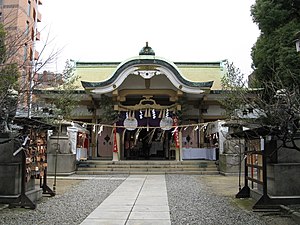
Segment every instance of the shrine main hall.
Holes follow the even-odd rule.
[[[207,132],[207,124],[225,118],[225,112],[220,103],[222,96],[221,78],[224,74],[224,61],[212,62],[173,62],[157,56],[152,48],[147,43],[140,51],[138,56],[130,58],[122,62],[76,62],[75,74],[78,78],[77,83],[77,92],[79,103],[72,114],[72,119],[82,125],[84,122],[89,132],[87,150],[87,157],[91,159],[136,160],[169,160],[198,159],[201,150],[210,151],[216,147],[218,142],[218,135],[213,132]],[[209,154],[212,159],[216,158],[215,153]],[[40,95],[45,99],[48,95]]]

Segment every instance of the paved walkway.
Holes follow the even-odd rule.
[[[130,175],[117,189],[94,210],[82,223],[82,225],[104,224],[105,225],[150,225],[154,224],[167,225],[171,225],[166,185],[165,175]]]

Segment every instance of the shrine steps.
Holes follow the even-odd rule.
[[[79,162],[77,169],[76,174],[81,175],[94,175],[117,174],[177,174],[210,175],[218,175],[219,173],[218,168],[214,161],[198,160],[174,161],[169,161],[165,160],[160,161],[148,160],[149,161],[143,160],[117,161],[105,160],[106,161],[96,160],[86,160],[88,161]]]

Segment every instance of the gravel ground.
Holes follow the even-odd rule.
[[[37,204],[37,208],[34,210],[20,208],[6,209],[0,210],[0,224],[7,225],[17,225],[54,224],[80,224],[93,210],[123,182],[123,180],[101,179],[92,179],[90,180],[85,180],[72,186],[62,194],[49,198],[47,197]]]
[[[270,220],[270,216],[265,218],[262,214],[255,213],[241,208],[235,204],[232,197],[216,194],[213,190],[201,176],[173,175],[166,175],[169,204],[172,224],[177,225],[189,225],[193,224],[202,225],[240,225],[268,225],[275,224],[290,225],[295,224],[290,218],[283,218],[282,223],[274,223],[279,218],[275,215]],[[222,182],[218,185],[222,187]]]
[[[241,206],[234,197],[236,183],[234,179],[220,176],[175,175],[166,175],[166,179],[171,219],[172,225],[190,225],[194,224],[201,225],[248,225],[296,225],[290,218],[283,218],[277,215],[256,213],[252,212],[251,208],[252,202],[246,199],[248,206]],[[86,180],[58,180],[57,193],[56,197],[43,197],[41,201],[37,204],[37,209],[33,210],[20,208],[6,209],[0,210],[0,224],[10,225],[12,224],[16,225],[55,224],[79,224],[108,196],[121,184],[126,176],[122,175],[112,177],[104,176],[86,177],[82,177]],[[53,181],[49,180],[48,185]]]

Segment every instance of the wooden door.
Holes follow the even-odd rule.
[[[108,158],[112,157],[113,149],[113,141],[112,128],[110,127],[104,127],[102,132],[101,135],[98,135],[98,157],[103,157]]]

